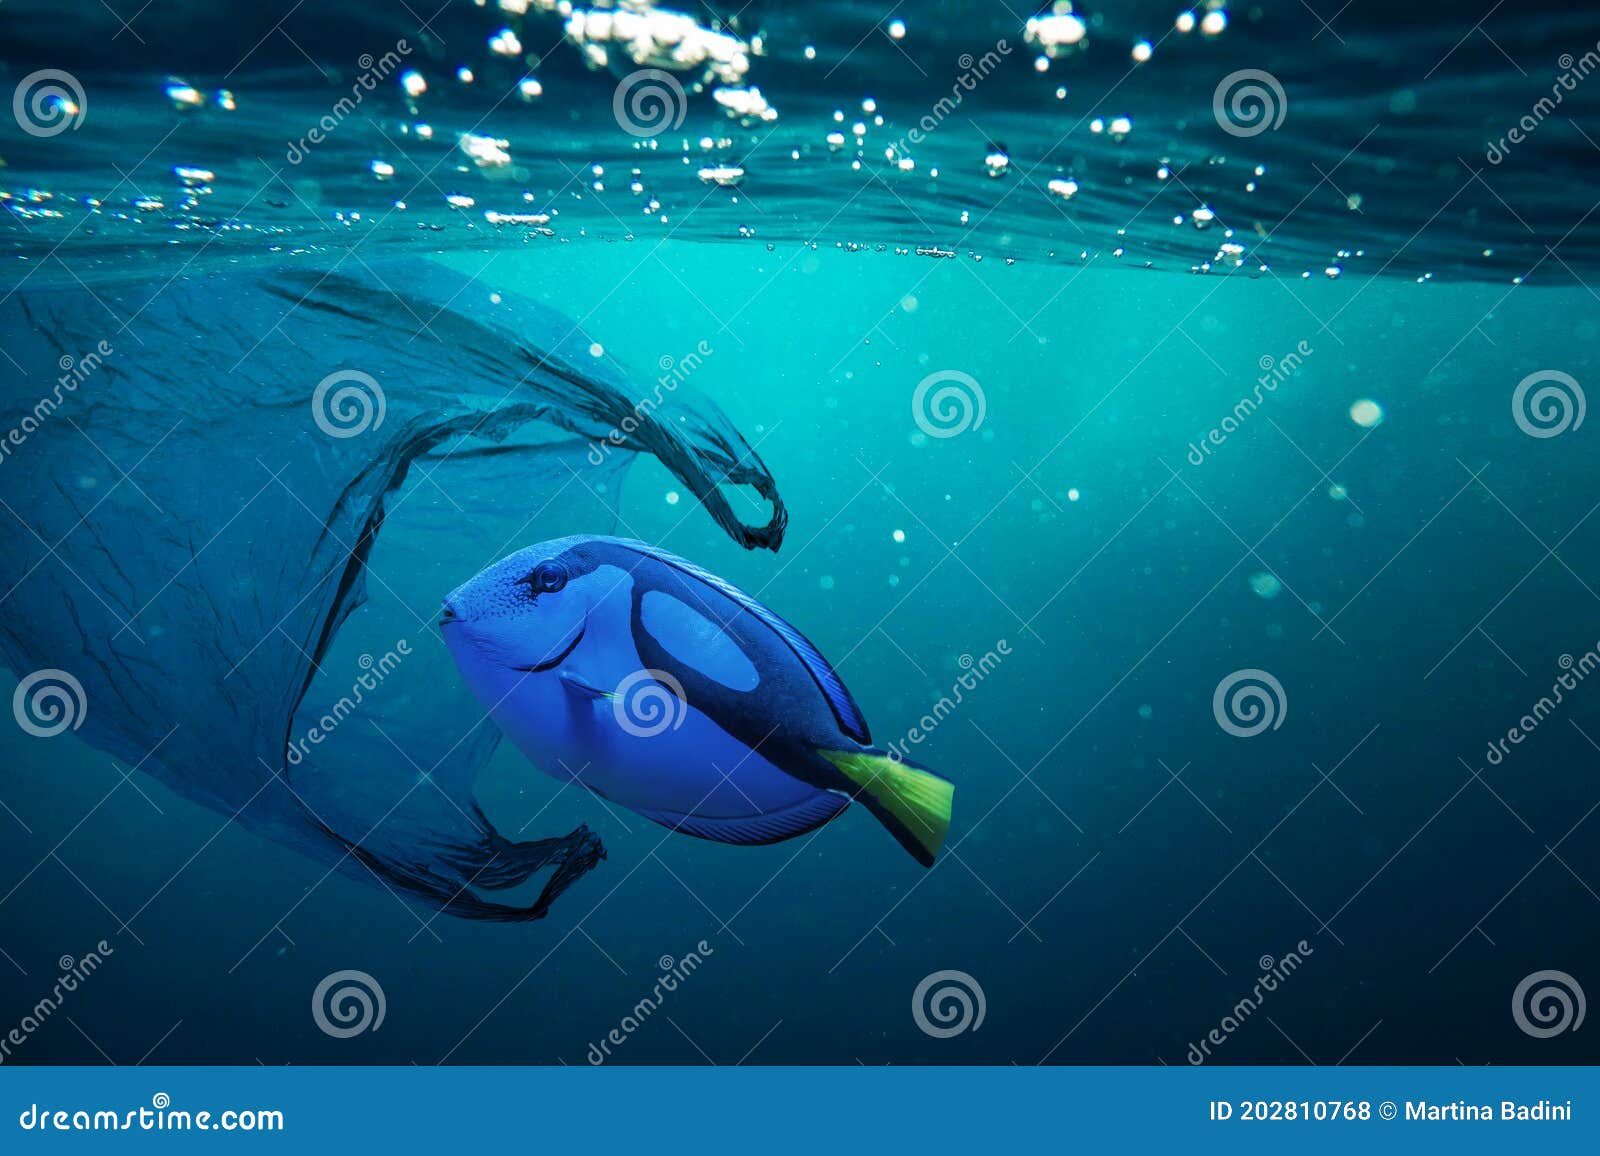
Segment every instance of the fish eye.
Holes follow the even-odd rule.
[[[528,585],[535,596],[541,593],[554,593],[563,589],[568,580],[567,570],[559,562],[547,561],[541,563],[520,581]]]

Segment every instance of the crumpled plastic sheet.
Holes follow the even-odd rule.
[[[78,737],[248,828],[451,915],[490,920],[533,920],[605,854],[586,826],[559,837],[524,840],[497,831],[472,792],[499,734],[464,692],[432,625],[441,594],[576,505],[602,508],[637,453],[659,457],[729,535],[748,548],[779,548],[787,518],[774,479],[718,409],[680,384],[664,399],[654,380],[632,379],[559,312],[511,295],[489,308],[486,288],[432,261],[407,260],[204,273],[165,285],[73,285],[16,292],[0,308],[0,339],[12,364],[0,365],[0,523],[10,524],[0,559],[0,655],[17,676],[61,670],[75,678]],[[740,521],[726,488],[753,487],[771,515],[763,525]],[[492,896],[550,869],[531,903],[497,902]]]

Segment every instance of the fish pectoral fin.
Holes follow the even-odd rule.
[[[819,754],[841,772],[853,786],[855,794],[912,856],[925,866],[931,866],[947,834],[951,819],[954,784],[935,772],[895,758],[882,751],[853,751],[819,750]]]
[[[559,677],[566,688],[574,693],[594,699],[612,699],[616,697],[613,692],[603,690],[595,686],[583,675],[568,669],[562,669],[559,673]]]

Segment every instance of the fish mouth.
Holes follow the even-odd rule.
[[[586,629],[586,622],[580,622],[578,629],[570,641],[565,644],[558,653],[549,658],[530,665],[513,667],[512,669],[525,673],[536,673],[549,670],[561,664],[573,651],[584,636]]]

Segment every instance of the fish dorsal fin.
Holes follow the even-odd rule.
[[[870,733],[863,715],[837,673],[811,642],[795,628],[753,597],[718,576],[687,560],[642,542],[622,539],[618,544],[659,561],[706,584],[729,598],[775,632],[803,664],[824,696],[844,733],[864,745],[871,744]]]

